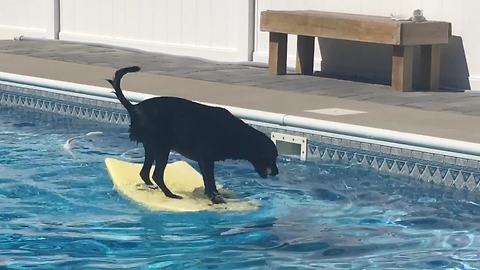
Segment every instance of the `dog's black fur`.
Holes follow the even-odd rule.
[[[184,99],[175,97],[159,97],[146,100],[134,105],[127,100],[123,94],[120,85],[122,77],[129,72],[138,72],[141,68],[135,66],[119,69],[112,80],[108,80],[114,89],[116,95],[121,103],[127,110],[131,119],[130,130],[130,138],[143,144],[145,151],[145,160],[140,175],[146,185],[153,185],[148,176],[154,161],[156,165],[153,175],[153,180],[167,197],[181,199],[181,197],[172,193],[164,183],[163,175],[170,151],[174,150],[186,157],[198,162],[204,182],[205,194],[215,203],[224,203],[223,198],[219,195],[215,184],[214,173],[214,162],[227,159],[243,159],[252,163],[257,173],[264,179],[269,175],[273,176],[278,174],[276,160],[278,155],[276,147],[267,136],[246,124],[223,108],[207,106]]]

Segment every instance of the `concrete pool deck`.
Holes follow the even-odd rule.
[[[128,75],[124,79],[124,89],[128,90],[157,95],[173,95],[205,102],[287,114],[311,118],[419,134],[451,139],[480,143],[480,92],[467,91],[447,92],[414,92],[402,93],[391,90],[389,86],[348,81],[322,77],[294,75],[278,76],[270,75],[263,65],[253,65],[211,62],[205,60],[132,50],[107,46],[57,41],[27,39],[20,41],[5,40],[0,42],[0,71],[44,78],[104,87],[110,87],[104,78],[111,78],[116,68],[132,65],[139,65],[143,69],[141,73]],[[328,115],[308,111],[331,108],[353,110],[353,114],[341,115],[342,110],[327,110]]]

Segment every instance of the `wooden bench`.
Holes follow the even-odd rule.
[[[421,74],[421,87],[430,90],[438,90],[440,73],[440,44],[447,44],[451,35],[451,24],[447,22],[435,21],[414,22],[410,21],[396,21],[388,17],[372,16],[316,11],[263,11],[261,15],[261,30],[270,32],[269,59],[269,69],[271,73],[279,75],[286,74],[287,48],[287,34],[297,34],[297,57],[296,70],[302,74],[312,74],[315,37],[346,40],[393,45],[392,70],[392,87],[397,90],[404,91],[412,90],[413,63],[414,47],[421,46],[421,54],[420,66]]]

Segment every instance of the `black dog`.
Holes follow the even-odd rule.
[[[215,184],[214,173],[214,162],[227,159],[243,159],[252,163],[257,173],[264,179],[269,175],[273,176],[278,174],[276,163],[278,153],[274,143],[264,134],[246,124],[223,108],[207,106],[184,99],[173,97],[164,97],[152,98],[133,105],[123,95],[120,84],[122,77],[127,73],[140,71],[139,67],[134,66],[120,69],[116,72],[113,80],[108,80],[115,90],[116,95],[121,103],[127,110],[131,119],[130,130],[130,139],[142,143],[145,150],[145,160],[140,175],[146,185],[153,185],[148,176],[154,161],[156,165],[153,175],[153,180],[167,197],[181,199],[181,197],[172,193],[164,183],[163,175],[170,151],[174,150],[186,157],[198,162],[204,182],[205,193],[213,203],[224,203],[223,198],[219,195]]]

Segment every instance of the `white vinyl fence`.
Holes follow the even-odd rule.
[[[248,0],[109,0],[61,0],[61,6],[60,39],[78,41],[97,42],[175,54],[197,56],[214,60],[233,61],[247,61],[249,56],[249,46],[248,39],[250,15]]]
[[[308,9],[374,15],[389,16],[393,14],[410,15],[414,9],[422,9],[427,19],[450,21],[453,27],[453,37],[449,45],[444,47],[442,55],[442,86],[480,90],[480,45],[480,17],[477,13],[480,8],[480,1],[470,0],[408,0],[396,1],[374,0],[197,0],[0,0],[0,39],[10,39],[21,35],[30,37],[101,43],[167,53],[199,57],[220,61],[251,61],[266,62],[268,58],[268,33],[259,32],[260,13],[267,9],[279,10]],[[384,81],[389,80],[391,64],[391,46],[322,39],[316,43],[316,69],[321,72]],[[295,38],[289,37],[289,65],[293,67],[295,56]]]
[[[56,10],[55,1],[49,0],[0,0],[0,39],[11,39],[20,35],[37,38],[55,38],[55,14]]]

